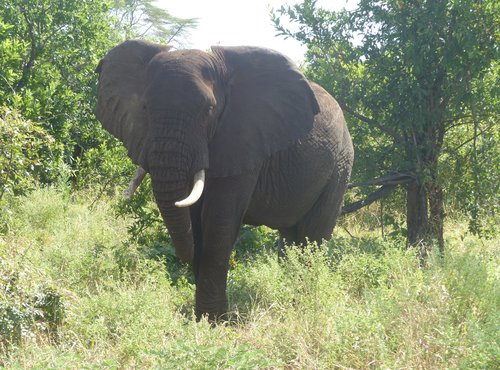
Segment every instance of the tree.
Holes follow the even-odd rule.
[[[96,77],[94,70],[99,60],[109,48],[116,44],[118,37],[113,30],[109,14],[110,9],[106,2],[83,0],[78,2],[51,0],[3,0],[0,7],[0,75],[0,104],[18,110],[24,118],[40,124],[60,145],[54,150],[45,152],[45,172],[44,181],[51,181],[59,175],[61,163],[72,164],[85,148],[94,146],[105,140],[107,136],[97,125],[94,115]]]
[[[472,140],[477,143],[490,140],[496,124],[494,118],[496,106],[479,103],[491,97],[492,88],[476,88],[487,75],[493,73],[493,65],[499,58],[498,44],[499,4],[493,0],[445,0],[441,1],[427,0],[360,0],[356,10],[334,12],[319,8],[314,0],[306,0],[298,5],[281,7],[273,16],[276,28],[281,34],[295,38],[308,47],[306,71],[309,77],[325,86],[339,101],[350,120],[357,151],[355,175],[361,182],[389,171],[402,171],[414,180],[405,177],[406,199],[407,238],[410,245],[421,245],[424,257],[429,246],[435,241],[443,249],[444,196],[441,160],[445,144],[458,124],[473,128]],[[463,158],[473,166],[477,166],[479,153],[476,149],[471,156]],[[498,89],[498,73],[490,81]],[[285,27],[280,17],[287,19],[291,24]],[[472,183],[479,187],[479,180]]]
[[[185,19],[172,16],[169,12],[155,5],[153,0],[114,0],[112,13],[115,17],[116,21],[116,27],[120,32],[123,39],[139,38],[148,37],[163,43],[182,45],[185,37],[192,28],[196,27],[196,19]]]

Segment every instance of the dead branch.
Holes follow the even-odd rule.
[[[417,180],[416,175],[406,172],[395,171],[395,172],[382,176],[378,178],[361,183],[349,183],[348,188],[379,185],[380,187],[375,191],[369,194],[365,199],[348,204],[342,208],[341,215],[354,212],[376,201],[389,195],[400,185],[408,184]]]
[[[379,199],[386,197],[396,189],[397,185],[384,185],[374,192],[368,195],[365,199],[355,202],[349,204],[344,206],[341,211],[341,215],[345,215],[345,214],[354,212],[374,202]]]

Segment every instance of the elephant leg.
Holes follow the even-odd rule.
[[[297,244],[298,240],[297,239],[297,230],[296,226],[292,226],[294,227],[284,228],[280,228],[279,230],[280,238],[278,242],[278,255],[279,259],[287,258],[286,257],[286,247],[291,245],[293,244]]]
[[[311,242],[315,242],[319,244],[324,240],[330,239],[338,217],[340,214],[344,195],[347,185],[348,177],[348,173],[344,174],[342,173],[333,177],[324,189],[320,196],[313,206],[309,211],[297,225],[297,231],[296,238],[297,242],[305,245],[307,241]]]
[[[244,216],[250,201],[258,176],[252,173],[242,176],[210,179],[206,186],[201,214],[202,236],[202,245],[197,258],[196,307],[196,315],[198,319],[207,314],[210,321],[215,321],[219,319],[223,319],[228,307],[226,292],[227,277],[230,255]]]
[[[348,176],[344,175],[333,177],[327,184],[313,206],[299,222],[292,227],[284,228],[279,228],[280,238],[278,245],[278,254],[279,258],[286,258],[286,247],[293,244],[304,247],[310,242],[315,242],[319,244],[324,240],[330,239],[336,223],[337,218],[340,213],[344,194],[346,188]]]

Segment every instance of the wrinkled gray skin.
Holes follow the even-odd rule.
[[[323,88],[307,81],[290,60],[275,51],[251,47],[213,47],[211,53],[194,50],[169,51],[169,47],[132,39],[113,48],[100,63],[96,71],[100,73],[96,114],[104,127],[124,143],[132,160],[150,174],[157,203],[173,241],[178,257],[183,261],[192,263],[196,280],[196,313],[198,318],[206,313],[212,321],[227,311],[226,284],[230,252],[242,223],[268,226],[278,230],[286,243],[302,243],[307,239],[319,242],[330,237],[338,216],[353,162],[353,146],[342,112],[337,103]],[[174,203],[190,194],[194,173],[206,169],[206,181],[201,199],[189,208],[177,208]]]

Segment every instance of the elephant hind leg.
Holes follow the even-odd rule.
[[[280,238],[278,242],[278,257],[281,259],[286,257],[286,247],[289,246],[293,244],[298,244],[297,235],[297,229],[296,225],[288,228],[280,228],[279,230]]]
[[[338,217],[340,215],[344,193],[345,193],[348,176],[334,176],[327,185],[313,206],[303,218],[297,223],[295,239],[296,243],[300,243],[305,244],[307,239],[310,242],[315,242],[320,243],[324,240],[330,239]]]

